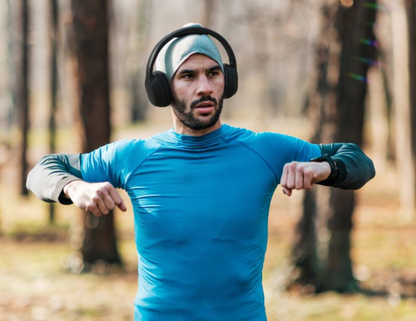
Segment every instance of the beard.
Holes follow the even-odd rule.
[[[219,102],[214,98],[210,96],[204,96],[197,100],[193,101],[190,105],[190,111],[186,112],[187,107],[185,102],[181,100],[173,99],[172,104],[173,110],[175,114],[183,125],[193,130],[199,130],[208,128],[216,124],[221,114],[223,106],[223,97],[220,98]],[[215,104],[214,109],[215,109],[214,113],[209,118],[205,117],[203,119],[195,117],[193,113],[195,106],[200,103],[206,101],[211,101]]]

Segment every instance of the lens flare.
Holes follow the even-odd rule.
[[[361,75],[352,73],[349,73],[348,76],[353,79],[361,82],[366,82],[367,84],[368,80],[366,77],[365,77]]]
[[[371,65],[376,66],[380,66],[380,63],[377,61],[370,59],[362,57],[355,57],[355,59],[361,62]]]
[[[374,9],[379,10],[386,10],[386,6],[384,6],[372,3],[367,3],[363,4],[364,6],[365,7]]]
[[[378,42],[376,40],[370,39],[360,39],[360,43],[362,43],[370,46],[377,47],[379,46]]]
[[[376,23],[374,22],[366,22],[366,26],[373,27],[377,26],[376,25]]]

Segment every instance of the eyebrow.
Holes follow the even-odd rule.
[[[177,74],[179,75],[193,73],[196,71],[192,69],[184,69],[180,70]]]
[[[197,72],[193,69],[183,69],[178,72],[178,75],[189,74]],[[220,66],[218,65],[217,65],[210,67],[208,70],[208,72],[217,71],[215,70],[220,70]]]
[[[220,70],[220,66],[218,65],[216,65],[212,67],[207,70],[211,72],[213,71]]]

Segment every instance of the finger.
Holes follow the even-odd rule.
[[[96,205],[96,204],[93,203],[89,205],[86,209],[86,211],[91,212],[93,215],[98,217],[101,216],[101,213]]]
[[[121,203],[117,204],[118,208],[124,212],[128,211],[127,210],[127,208],[123,200],[122,199]]]
[[[295,187],[295,177],[296,165],[293,163],[292,163],[288,165],[288,171],[287,178],[286,187],[290,189],[294,189]]]
[[[292,190],[285,187],[282,187],[282,190],[284,194],[290,197],[292,193]]]
[[[97,196],[93,198],[93,201],[95,205],[96,205],[98,209],[101,214],[108,214],[109,210],[108,209],[104,203],[105,202],[101,199],[101,195],[96,194],[98,195]]]
[[[298,166],[295,172],[295,176],[294,180],[295,188],[298,190],[302,189],[304,186],[304,173],[303,168],[302,166]]]
[[[115,205],[116,205],[110,194],[107,192],[102,192],[102,199],[104,203],[105,206],[109,211],[114,209]]]
[[[313,182],[313,177],[311,172],[306,172],[305,170],[304,175],[304,189],[310,190],[312,188]]]
[[[127,212],[127,208],[123,200],[118,193],[115,188],[113,188],[109,190],[109,192],[110,196],[119,209],[125,212],[126,210]]]
[[[287,186],[287,178],[288,168],[288,164],[285,164],[282,171],[282,175],[280,181],[280,185],[283,187]]]

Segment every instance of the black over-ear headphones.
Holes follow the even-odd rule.
[[[159,107],[165,107],[171,104],[172,100],[172,95],[169,82],[165,74],[160,71],[153,71],[153,67],[156,60],[157,56],[164,46],[166,44],[173,38],[194,34],[203,34],[210,35],[217,39],[222,45],[226,51],[229,58],[229,64],[223,64],[225,83],[224,94],[224,98],[230,98],[237,92],[238,86],[238,78],[236,60],[230,45],[228,43],[221,35],[209,29],[201,27],[192,27],[185,27],[172,32],[159,41],[152,51],[150,55],[147,63],[145,83],[146,91],[149,99],[152,104]]]

